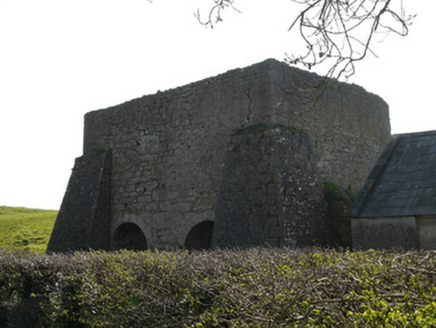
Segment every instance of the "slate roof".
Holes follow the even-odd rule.
[[[350,217],[388,217],[430,215],[436,215],[436,131],[395,135],[379,159],[367,180],[350,213]]]

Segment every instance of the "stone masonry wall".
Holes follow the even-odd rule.
[[[307,72],[290,69],[270,70],[271,80],[275,81],[274,96],[275,115],[272,122],[300,127],[310,135],[319,160],[318,167],[324,181],[331,181],[357,192],[361,189],[368,175],[385,146],[390,139],[390,122],[388,105],[379,97],[366,91],[359,86],[345,83],[335,83],[312,105],[302,106],[298,103],[302,101],[310,101],[311,94],[303,94],[298,89],[307,89],[320,83],[321,78],[311,73],[309,80]]]
[[[319,180],[314,153],[309,136],[297,129],[280,125],[266,126],[260,124],[254,125],[237,132],[232,138],[231,145],[228,149],[218,199],[212,246],[221,248],[232,247],[243,247],[265,245],[276,247],[281,246],[309,246],[330,244],[332,235],[323,194],[322,185]]]
[[[257,123],[293,126],[302,130],[310,136],[315,152],[317,166],[322,180],[336,182],[346,187],[350,185],[355,191],[359,189],[390,136],[388,107],[382,99],[365,91],[360,87],[339,83],[325,92],[318,101],[310,105],[301,104],[304,95],[295,88],[319,81],[320,77],[288,66],[274,60],[268,60],[259,64],[233,71],[179,88],[136,99],[108,109],[91,112],[85,116],[84,152],[97,148],[112,149],[112,212],[111,231],[124,222],[135,222],[143,229],[150,248],[170,248],[183,246],[189,230],[198,223],[205,221],[214,221],[226,152],[230,144],[232,132]]]

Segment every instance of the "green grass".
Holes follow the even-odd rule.
[[[58,212],[54,210],[49,210],[31,209],[20,207],[14,207],[0,206],[0,249],[23,249],[38,253],[44,253],[46,249]]]

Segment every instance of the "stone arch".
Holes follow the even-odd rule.
[[[185,242],[185,248],[192,250],[206,250],[211,248],[212,238],[214,225],[214,221],[202,221],[194,226],[190,231],[187,236]]]
[[[137,224],[130,222],[126,222],[119,225],[115,230],[113,234],[113,245],[115,250],[119,250],[123,249],[140,251],[147,250],[148,247],[146,238],[141,228]]]

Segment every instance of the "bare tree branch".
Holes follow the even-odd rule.
[[[236,11],[237,12],[241,12],[233,5],[235,1],[236,0],[213,0],[215,4],[213,5],[209,11],[209,12],[208,16],[206,20],[202,20],[200,16],[200,11],[199,9],[195,15],[201,24],[212,28],[214,27],[214,25],[222,21],[222,13],[224,9],[229,7]]]
[[[364,59],[368,53],[374,54],[370,47],[376,34],[386,37],[391,32],[405,37],[408,33],[408,29],[414,16],[405,17],[402,3],[399,12],[391,8],[395,0],[291,0],[296,3],[302,5],[303,9],[290,26],[288,31],[297,30],[306,47],[307,51],[302,54],[287,54],[287,63],[297,65],[302,65],[309,69],[317,65],[327,67],[326,78],[331,78],[335,80],[341,78],[347,79],[355,73],[355,63]],[[206,20],[202,20],[198,11],[196,16],[202,24],[212,27],[222,20],[223,11],[228,8],[238,11],[234,6],[235,0],[214,0],[214,4],[209,11],[209,15]]]

